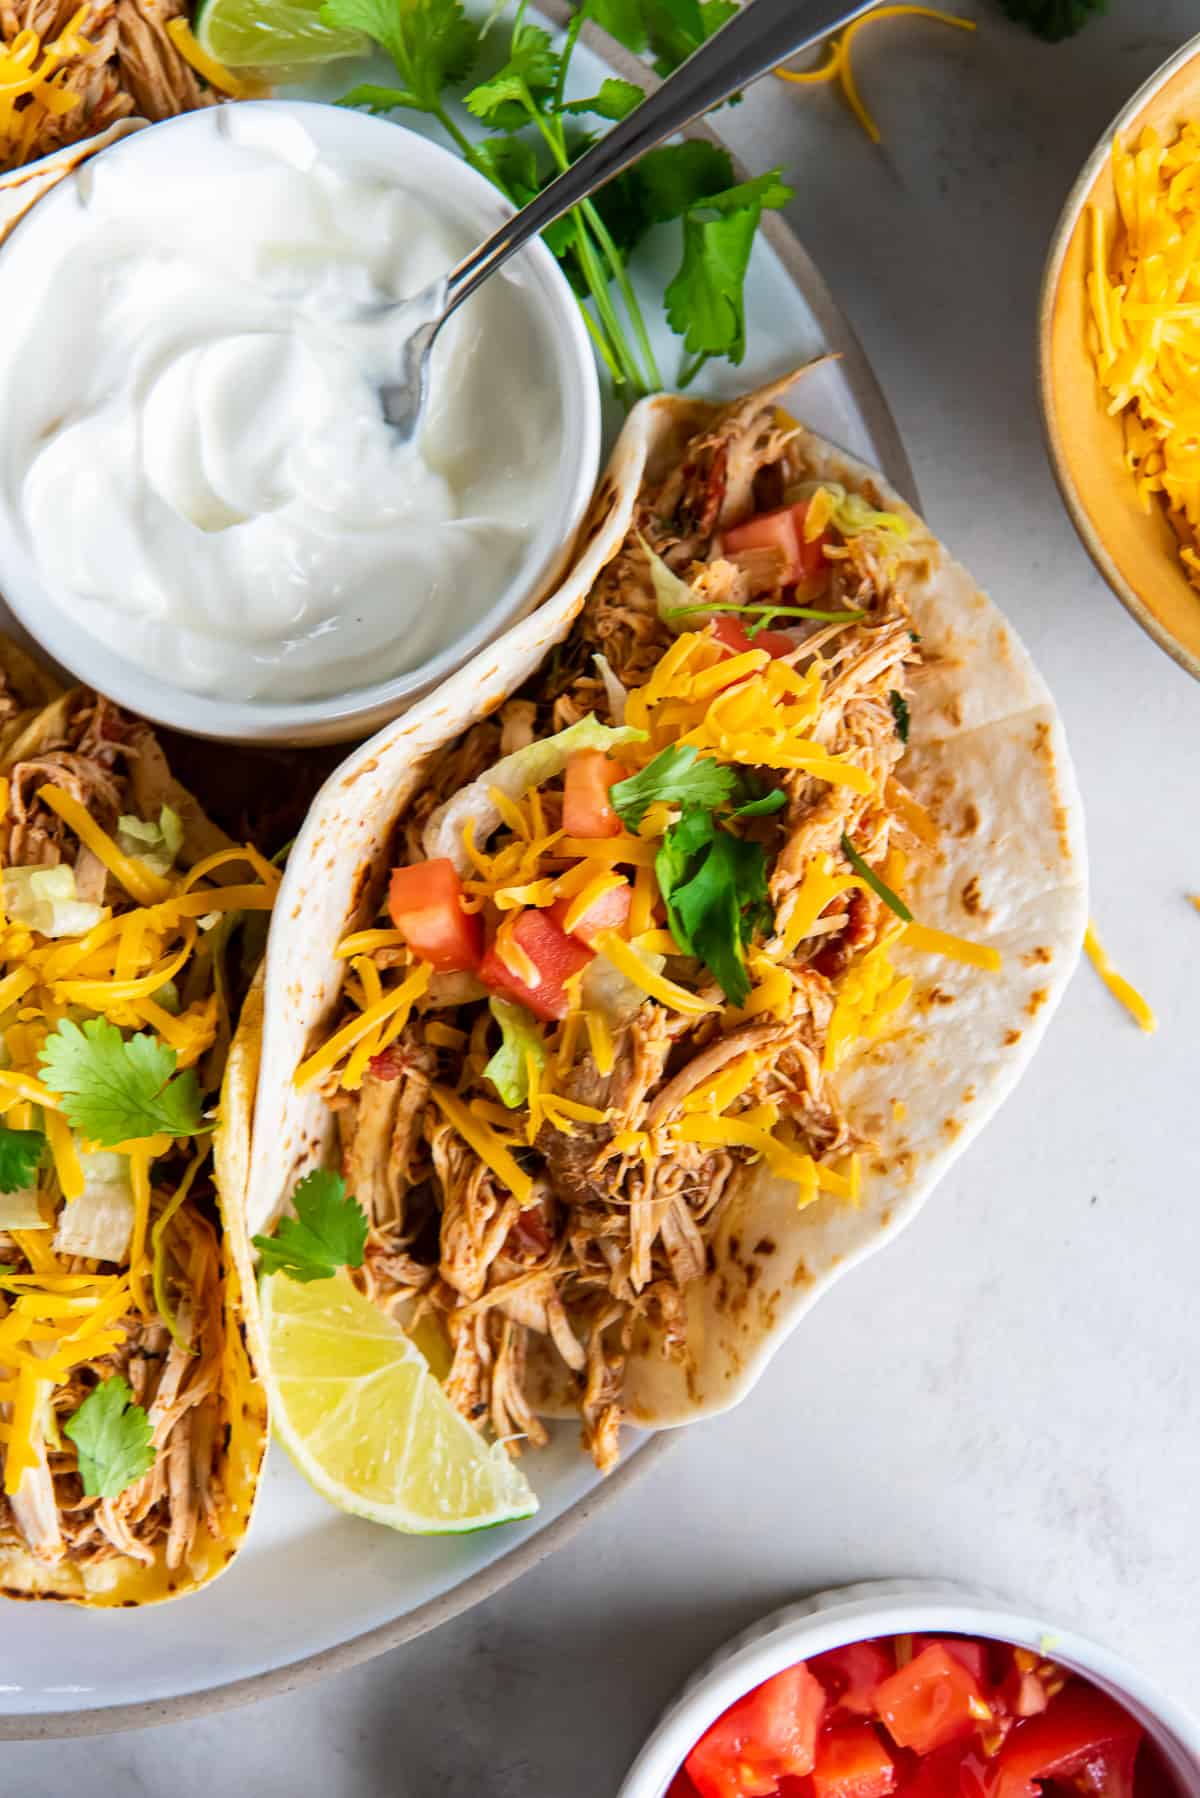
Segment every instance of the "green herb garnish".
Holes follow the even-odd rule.
[[[841,838],[841,850],[850,864],[882,902],[907,924],[913,922],[913,915],[906,905],[876,873],[854,847],[844,832]]]
[[[906,745],[909,741],[910,723],[910,708],[904,696],[896,690],[890,690],[889,700],[895,722],[897,734],[901,742]]]
[[[76,1445],[79,1471],[85,1495],[106,1498],[115,1498],[153,1466],[157,1454],[152,1444],[153,1431],[145,1409],[134,1403],[131,1388],[123,1377],[116,1375],[98,1384],[63,1427],[63,1431]]]
[[[793,605],[742,605],[722,602],[698,604],[670,607],[662,614],[668,622],[692,616],[705,616],[718,613],[746,615],[756,619],[755,623],[747,627],[747,636],[752,639],[761,629],[769,628],[776,618],[796,618],[827,623],[847,623],[859,621],[866,614],[860,609],[833,610]]]
[[[38,1060],[48,1087],[62,1097],[64,1113],[71,1128],[98,1147],[107,1148],[159,1134],[174,1137],[197,1135],[206,1127],[202,1119],[200,1090],[193,1070],[176,1073],[177,1053],[148,1033],[126,1037],[106,1018],[91,1018],[81,1026],[65,1018],[45,1040]]]
[[[369,84],[354,88],[341,103],[377,112],[418,111],[436,120],[463,156],[520,207],[580,156],[593,139],[580,119],[621,120],[637,107],[644,95],[637,83],[609,77],[593,95],[568,101],[565,90],[581,26],[590,18],[638,53],[653,52],[660,70],[674,68],[734,14],[733,0],[584,0],[571,17],[560,51],[543,29],[525,22],[526,0],[516,0],[504,64],[496,73],[462,91],[479,58],[485,28],[467,17],[459,0],[325,0],[319,15],[327,25],[365,34],[389,54],[400,76],[399,85]],[[683,340],[687,361],[677,377],[685,385],[711,355],[741,361],[745,347],[744,282],[751,249],[763,211],[784,205],[793,195],[778,171],[737,183],[729,154],[711,143],[689,142],[658,148],[548,230],[545,241],[564,266],[582,302],[591,339],[617,390],[631,401],[664,385],[629,273],[628,256],[652,227],[682,220],[683,257],[665,293],[668,323]],[[469,139],[460,106],[493,134],[477,145]]]
[[[750,980],[745,965],[744,948],[758,929],[770,927],[771,912],[768,900],[766,854],[760,845],[737,837],[721,827],[710,811],[692,807],[667,831],[654,866],[666,908],[672,933],[684,952],[698,957],[716,978],[730,1003],[742,1005],[750,993]]]
[[[737,778],[735,771],[708,757],[700,757],[696,746],[675,744],[666,748],[638,773],[615,784],[610,790],[610,801],[621,820],[629,829],[637,829],[651,803],[698,807],[713,810],[728,801],[734,792]]]
[[[296,1217],[281,1217],[272,1236],[255,1235],[252,1240],[261,1253],[263,1274],[281,1272],[302,1284],[330,1277],[340,1268],[362,1266],[368,1227],[365,1211],[352,1196],[347,1195],[343,1178],[329,1170],[315,1169],[298,1181],[292,1199]]]
[[[9,1193],[26,1190],[32,1187],[45,1146],[45,1136],[39,1131],[13,1129],[0,1126],[0,1192]]]
[[[1024,24],[1037,36],[1048,42],[1060,42],[1074,35],[1094,16],[1106,11],[1106,0],[1000,0],[1002,8],[1009,18]]]

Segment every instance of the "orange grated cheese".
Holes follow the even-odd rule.
[[[1145,1033],[1153,1033],[1157,1028],[1157,1017],[1148,1003],[1140,993],[1113,965],[1100,941],[1093,922],[1089,921],[1084,940],[1084,948],[1094,968],[1110,992],[1126,1009]]]
[[[975,21],[918,4],[897,4],[877,7],[854,22],[832,41],[828,60],[816,70],[794,71],[782,68],[774,71],[779,78],[798,85],[818,84],[838,79],[846,101],[871,141],[879,144],[882,135],[859,94],[852,67],[851,48],[858,34],[865,25],[888,18],[911,16],[926,18],[967,31],[976,30]]]

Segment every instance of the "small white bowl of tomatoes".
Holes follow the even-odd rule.
[[[717,1652],[668,1709],[626,1777],[617,1798],[1200,1798],[1200,1721],[1108,1649],[988,1594],[935,1582],[887,1581],[844,1587],[774,1613]]]

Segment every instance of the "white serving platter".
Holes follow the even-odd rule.
[[[230,1571],[213,1586],[178,1603],[130,1612],[86,1612],[63,1604],[8,1605],[0,1654],[0,1739],[79,1735],[148,1726],[288,1691],[306,1680],[340,1671],[424,1632],[486,1599],[580,1532],[601,1507],[617,1503],[633,1482],[671,1447],[671,1436],[630,1441],[622,1465],[602,1482],[579,1452],[575,1430],[562,1429],[552,1446],[528,1463],[542,1506],[528,1523],[458,1538],[409,1538],[336,1513],[311,1491],[275,1444],[248,1541]],[[772,215],[755,248],[747,287],[748,355],[740,368],[711,363],[696,384],[697,393],[729,397],[826,351],[836,355],[806,379],[796,411],[815,429],[882,469],[894,485],[916,503],[912,474],[889,410],[863,352],[816,269],[780,215]],[[678,363],[678,344],[659,321],[661,286],[670,273],[676,240],[664,231],[662,245],[648,244],[634,276],[666,378]],[[618,46],[589,29],[575,54],[579,91],[593,91],[607,73],[647,76]],[[354,64],[341,64],[296,94],[334,99],[362,75]],[[552,0],[540,10],[554,23],[566,14]]]

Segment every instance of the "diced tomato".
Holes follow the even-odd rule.
[[[772,659],[792,653],[797,647],[796,640],[782,632],[759,631],[751,638],[739,617],[728,614],[717,614],[712,621],[712,633],[716,641],[726,650],[735,655],[756,648],[764,650]]]
[[[950,1636],[944,1637],[918,1634],[913,1637],[913,1658],[929,1647],[940,1647],[966,1667],[981,1687],[985,1689],[989,1682],[989,1648],[987,1643],[967,1638]]]
[[[480,980],[491,989],[525,1006],[544,1020],[561,1020],[568,1011],[568,997],[565,982],[593,959],[593,952],[572,936],[568,936],[544,911],[528,909],[518,915],[511,933],[514,942],[529,958],[540,977],[536,985],[529,984],[512,972],[498,954],[494,945],[489,946],[479,967]]]
[[[823,1689],[803,1662],[769,1679],[724,1713],[693,1749],[684,1765],[701,1798],[771,1798],[782,1776],[811,1774],[814,1766],[817,1735],[826,1702]]]
[[[911,1768],[901,1787],[903,1798],[984,1798],[978,1770],[983,1763],[983,1757],[972,1752],[972,1743],[956,1742],[913,1760]]]
[[[874,1695],[876,1687],[894,1671],[894,1656],[890,1642],[862,1641],[845,1645],[814,1657],[807,1664],[821,1682],[830,1698],[844,1711],[863,1716],[874,1714]]]
[[[875,1729],[869,1723],[837,1727],[823,1735],[818,1745],[812,1779],[814,1798],[885,1798],[896,1788],[897,1772],[895,1764]]]
[[[562,817],[563,830],[569,835],[586,838],[604,838],[620,834],[623,826],[609,799],[610,788],[624,777],[625,771],[600,749],[584,749],[572,752],[566,765]]]
[[[984,1704],[979,1685],[968,1669],[942,1646],[930,1646],[880,1684],[875,1693],[876,1711],[897,1743],[922,1755],[977,1730]]]
[[[676,1775],[666,1793],[666,1798],[698,1798],[696,1788],[683,1768]]]
[[[824,531],[811,541],[804,536],[809,501],[802,502],[760,515],[723,533],[722,547],[725,552],[735,555],[743,551],[767,548],[779,550],[785,556],[785,567],[782,577],[782,585],[818,580],[826,570],[827,562],[824,552],[828,534]]]
[[[585,912],[569,934],[594,947],[595,939],[601,931],[612,929],[620,930],[628,920],[633,896],[629,883],[625,880],[621,885],[611,888],[590,904]],[[566,918],[574,900],[560,900],[547,909],[546,915],[561,929],[566,929]]]
[[[820,581],[825,576],[828,566],[825,549],[831,535],[825,528],[813,539],[808,539],[805,533],[809,501],[805,500],[795,504],[792,509],[795,518],[801,556],[800,580],[807,582]]]
[[[449,858],[440,858],[392,870],[387,903],[391,919],[415,953],[439,971],[462,971],[476,968],[483,950],[483,928],[481,916],[464,911],[460,876]]]
[[[1042,1780],[1070,1780],[1089,1798],[1132,1798],[1136,1757],[1143,1732],[1140,1725],[1118,1704],[1094,1688],[1080,1682],[1071,1682],[1051,1700],[1046,1711],[1015,1726],[991,1765],[987,1785],[989,1798],[1036,1798]]]

